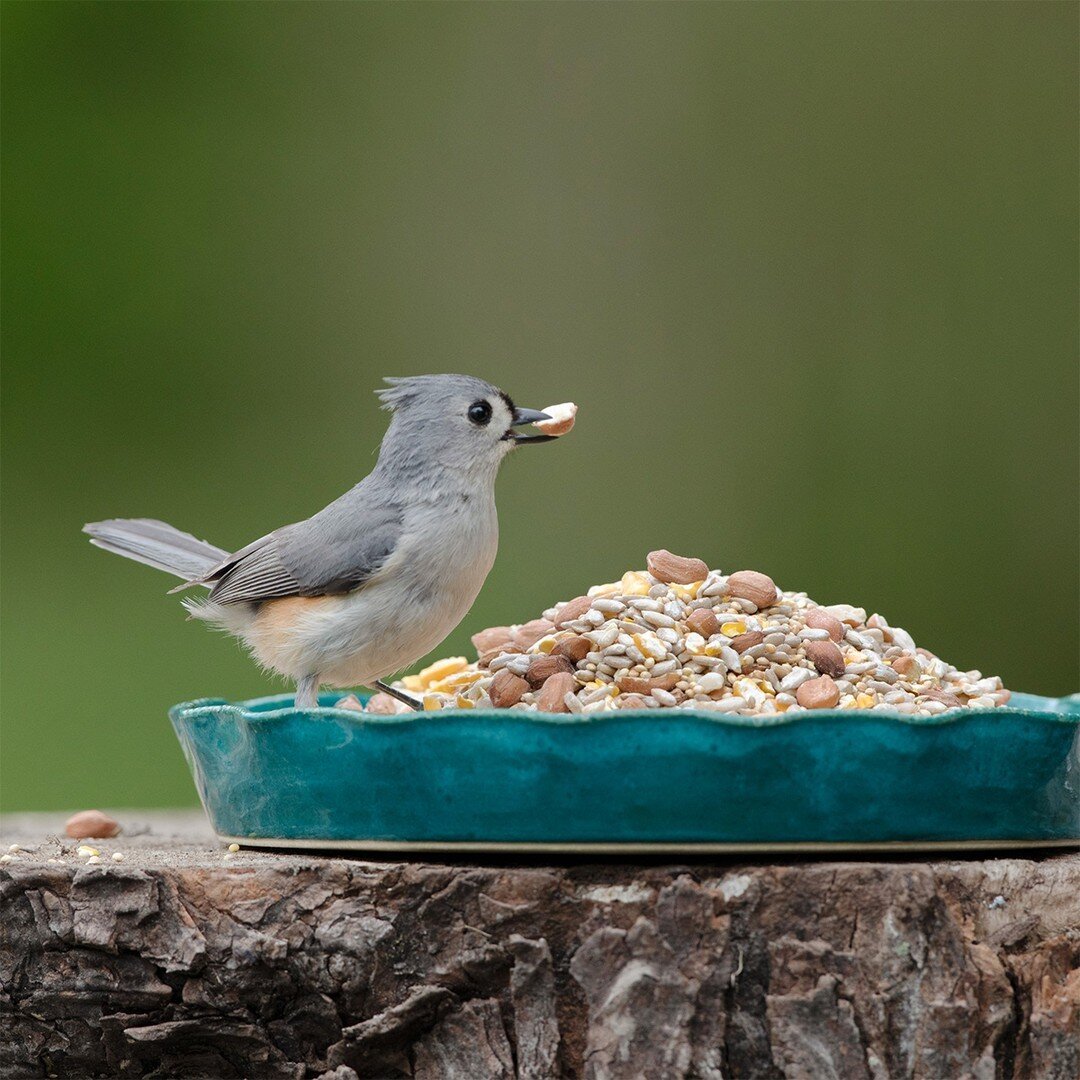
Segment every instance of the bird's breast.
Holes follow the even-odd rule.
[[[493,507],[464,505],[446,508],[444,513],[424,513],[406,524],[403,540],[375,577],[352,593],[340,596],[287,598],[262,604],[246,640],[263,663],[293,677],[318,670],[331,685],[366,684],[409,666],[439,645],[469,611],[493,564],[499,535]]]

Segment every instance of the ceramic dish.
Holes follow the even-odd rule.
[[[247,845],[433,851],[707,852],[781,850],[1057,846],[1080,845],[1080,697],[1052,699],[1016,694],[1009,707],[915,719],[882,712],[818,711],[756,719],[682,710],[601,712],[586,718],[515,711],[452,710],[388,717],[329,707],[296,711],[289,695],[237,703],[205,699],[175,706],[169,713],[212,825],[222,839]]]

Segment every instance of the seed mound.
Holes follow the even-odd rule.
[[[958,707],[987,708],[1005,705],[1010,695],[998,677],[985,677],[978,671],[963,672],[916,645],[906,630],[890,626],[882,616],[848,604],[818,605],[804,593],[782,591],[762,572],[743,570],[726,575],[700,561],[661,550],[649,554],[646,571],[628,571],[619,582],[594,586],[586,594],[555,604],[538,618],[517,626],[492,627],[472,637],[479,658],[449,657],[395,683],[402,689],[422,696],[425,710],[449,708],[503,708],[561,713],[589,713],[621,709],[701,709],[741,715],[766,715],[822,708],[885,710],[911,715],[936,715]],[[382,693],[369,701],[368,712],[396,712],[407,708]]]

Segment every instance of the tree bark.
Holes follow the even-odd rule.
[[[371,862],[313,855],[246,851],[226,858],[197,816],[154,816],[143,834],[132,821],[116,841],[88,841],[101,850],[102,865],[87,865],[71,841],[45,838],[60,831],[61,818],[36,815],[7,821],[4,842],[24,845],[0,870],[2,897],[0,1061],[6,1076],[235,1077],[416,1077],[425,1080],[581,1077],[612,1078],[1022,1078],[1073,1080],[1080,1074],[1080,856],[946,860],[672,864],[568,863],[553,865]]]

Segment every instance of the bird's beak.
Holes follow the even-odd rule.
[[[524,408],[515,408],[510,428],[552,419],[549,415],[541,411]],[[525,435],[508,430],[502,438],[518,444],[527,443],[536,443],[553,440],[558,436],[543,434]]]

